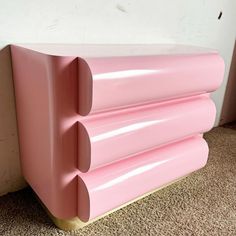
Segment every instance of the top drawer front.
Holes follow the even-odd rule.
[[[209,92],[215,90],[220,84],[223,78],[224,64],[222,59],[217,54],[211,53],[210,54],[190,55],[177,55],[141,56],[137,57],[131,56],[124,57],[94,58],[78,59],[79,101],[79,114],[86,115],[90,113],[96,113],[118,108],[128,107],[134,105],[144,104],[166,100]]]

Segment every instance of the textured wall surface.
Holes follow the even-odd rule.
[[[225,61],[226,65],[225,79],[220,89],[212,95],[218,109],[216,124],[218,124],[223,101],[236,33],[236,12],[236,0],[201,0],[197,1],[191,0],[178,0],[174,1],[168,0],[142,0],[138,1],[132,0],[70,0],[66,1],[58,0],[47,1],[43,0],[26,0],[10,1],[0,0],[0,49],[11,43],[100,43],[104,44],[117,43],[174,43],[195,45],[217,49]],[[17,138],[10,66],[6,51],[1,53],[0,98],[0,193],[14,190],[23,185],[19,167]]]

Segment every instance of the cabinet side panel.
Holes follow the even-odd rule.
[[[48,56],[34,52],[15,46],[11,46],[13,65],[14,88],[15,90],[17,117],[17,121],[19,134],[20,154],[21,164],[24,177],[46,206],[53,209],[53,203],[52,199],[53,193],[53,180],[52,176],[53,172],[53,151],[54,153],[52,133],[53,135],[53,107],[50,68],[50,56]]]

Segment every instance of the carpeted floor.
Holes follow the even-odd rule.
[[[30,189],[26,189],[13,194],[9,194],[0,198],[0,236],[14,236],[21,235],[25,236],[46,235],[92,235],[111,236],[122,235],[126,236],[130,235],[134,236],[145,235],[177,236],[188,235],[202,235],[207,236],[211,235],[228,236],[236,236],[236,130],[225,128],[216,128],[204,136],[209,143],[210,151],[210,155],[208,163],[206,167],[192,174],[188,177],[137,202],[118,211],[82,229],[75,232],[65,232],[56,228],[52,223],[37,201],[34,197]]]

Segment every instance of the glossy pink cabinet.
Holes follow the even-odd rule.
[[[196,47],[156,45],[109,45],[105,46],[93,45],[11,45],[18,122],[21,162],[24,176],[42,201],[54,216],[63,219],[68,219],[78,216],[82,221],[87,222],[143,195],[192,172],[204,166],[207,161],[208,147],[201,135],[213,127],[216,112],[214,103],[210,98],[209,93],[217,89],[222,81],[224,70],[223,60],[216,52]]]

